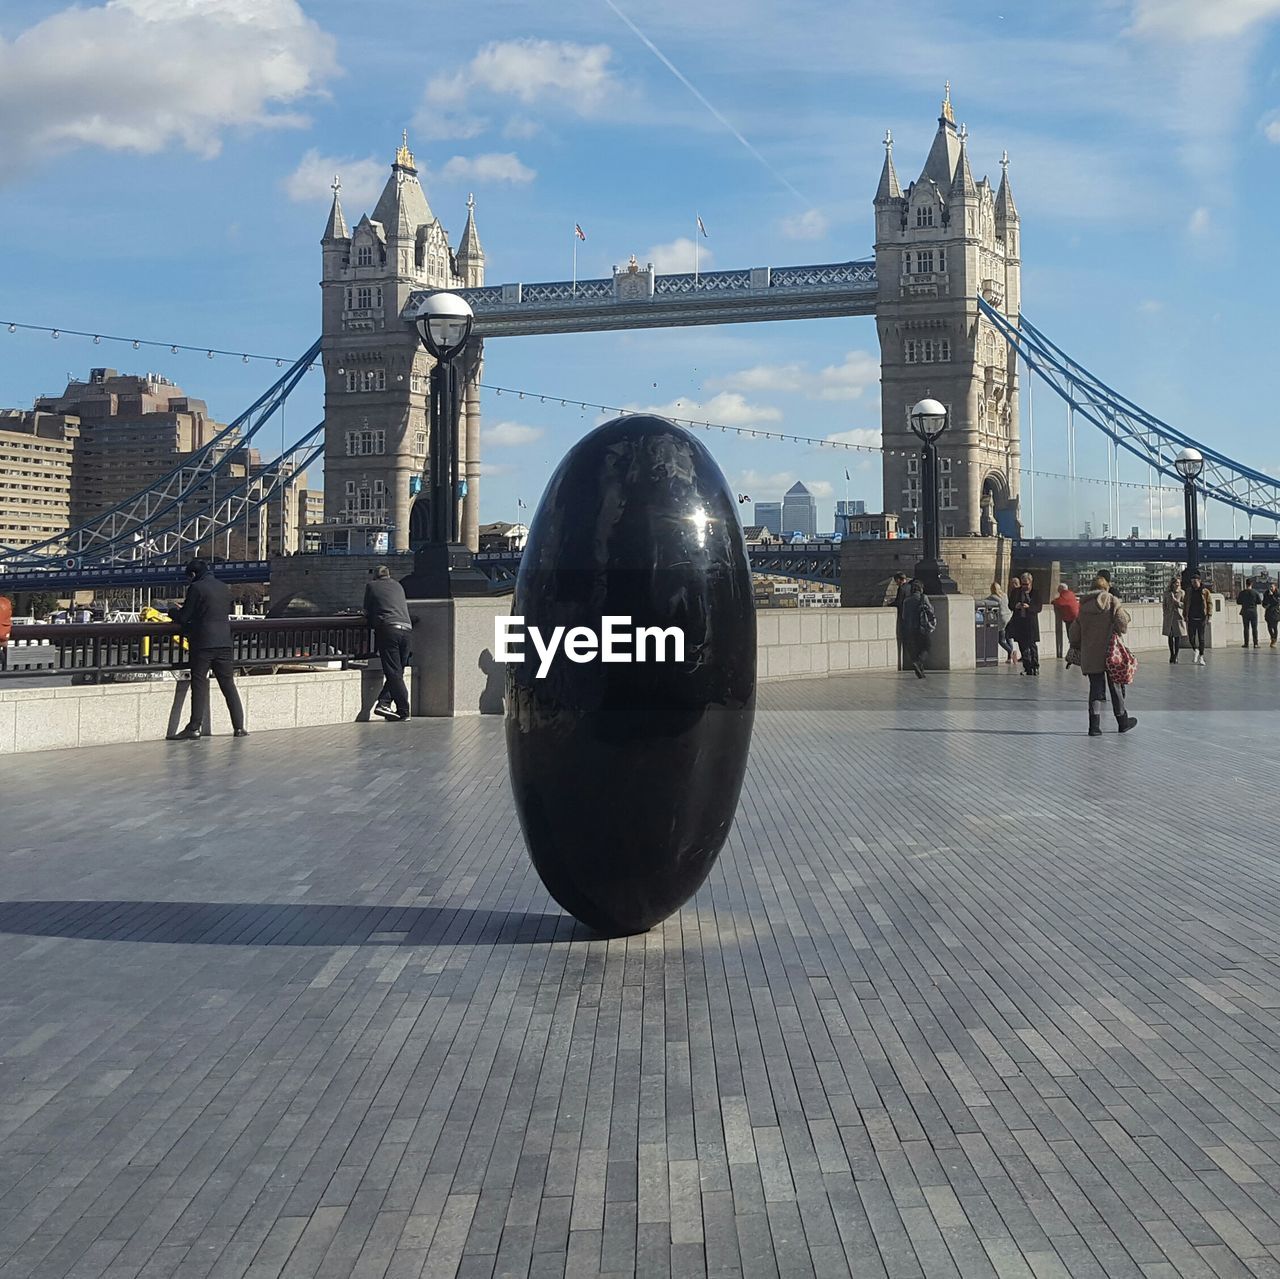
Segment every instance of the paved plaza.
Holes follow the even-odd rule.
[[[1087,740],[1083,680],[1052,668],[1036,683],[1003,668],[916,680],[877,675],[764,686],[739,819],[711,881],[685,910],[645,937],[594,940],[548,900],[526,861],[507,786],[501,721],[494,718],[363,725],[32,755],[0,764],[0,1275],[5,1279],[261,1279],[567,1275],[1146,1277],[1280,1275],[1280,871],[1274,791],[1280,752],[1280,654],[1224,651],[1204,671],[1145,655],[1132,701],[1138,732]]]

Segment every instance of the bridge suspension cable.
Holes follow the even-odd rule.
[[[1067,403],[1070,422],[1070,464],[1074,470],[1074,417],[1079,414],[1119,446],[1170,479],[1179,479],[1173,461],[1182,447],[1195,447],[1203,454],[1206,466],[1197,484],[1206,502],[1210,498],[1244,513],[1280,520],[1280,479],[1241,463],[1164,422],[1114,390],[1072,358],[1023,315],[1016,324],[980,297],[979,310],[1022,358],[1027,367]]]

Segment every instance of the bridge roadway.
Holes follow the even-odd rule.
[[[130,587],[175,585],[185,581],[180,565],[89,565],[78,568],[0,570],[0,592],[51,588]],[[1076,562],[1185,562],[1185,541],[1181,539],[1089,540],[1022,539],[1014,542],[1015,553],[1029,558]],[[793,545],[756,546],[749,549],[753,571],[815,582],[838,582],[840,578],[840,546],[826,541]],[[1201,563],[1280,564],[1280,539],[1207,540],[1201,544]],[[520,553],[494,552],[477,554],[475,564],[497,586],[512,582],[519,568]],[[240,561],[217,564],[215,572],[226,581],[264,583],[270,581],[270,561]]]
[[[74,759],[0,761],[5,816],[0,903],[0,1272],[8,1279],[113,1276],[695,1275],[1060,1276],[1099,1279],[1274,1275],[1280,1265],[1280,857],[1262,808],[1280,763],[1274,711],[1280,654],[1215,650],[1206,669],[1144,659],[1132,701],[1142,723],[1131,736],[1084,737],[1081,679],[1051,668],[1035,683],[1006,668],[916,680],[870,676],[765,685],[742,807],[719,868],[681,914],[643,938],[595,941],[556,910],[528,867],[506,785],[501,722],[492,718],[333,727],[202,742],[85,749]]]

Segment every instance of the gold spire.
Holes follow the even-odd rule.
[[[951,103],[950,84],[949,79],[945,81],[944,92],[944,97],[941,110],[942,118],[954,125],[955,119]]]
[[[395,165],[401,167],[416,171],[414,157],[408,146],[407,139],[407,128],[402,133],[402,143],[396,152]]]

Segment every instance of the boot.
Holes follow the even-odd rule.
[[[1089,723],[1088,736],[1093,737],[1102,735],[1101,722],[1101,715],[1090,711],[1089,718]]]
[[[1123,734],[1129,731],[1137,726],[1138,721],[1136,717],[1127,714],[1122,720],[1118,720],[1118,731]]]

